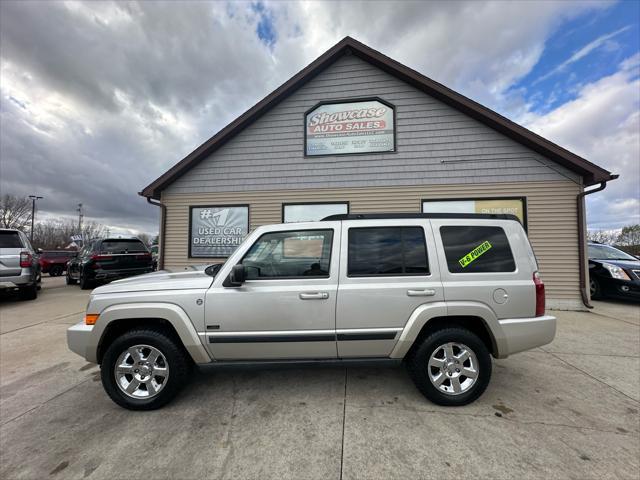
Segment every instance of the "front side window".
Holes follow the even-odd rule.
[[[424,232],[421,227],[364,227],[362,228],[350,228],[348,238],[348,276],[384,276],[425,275],[429,273]]]
[[[333,230],[300,230],[302,231],[276,232],[264,234],[256,241],[245,255],[241,263],[245,266],[247,280],[310,277],[329,277]]]
[[[514,272],[516,268],[512,252],[505,232],[501,227],[479,226],[442,226],[440,230],[449,272],[454,273],[481,273]]]
[[[345,202],[341,203],[324,203],[302,204],[284,204],[283,209],[283,223],[297,222],[318,221],[328,216],[338,214],[347,214],[349,210],[348,203]]]

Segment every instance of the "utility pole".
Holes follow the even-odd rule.
[[[32,199],[32,210],[31,223],[30,240],[31,244],[33,241],[34,222],[35,214],[35,208],[36,200],[42,199],[44,197],[33,195],[29,195],[29,198]]]
[[[78,224],[78,230],[79,234],[82,234],[82,223],[83,217],[82,208],[83,204],[81,203],[78,204],[77,212],[79,213]]]

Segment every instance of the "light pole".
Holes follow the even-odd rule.
[[[32,199],[32,212],[31,223],[30,240],[31,244],[33,241],[34,222],[35,212],[35,208],[36,200],[42,199],[44,197],[33,195],[29,195],[29,198]]]

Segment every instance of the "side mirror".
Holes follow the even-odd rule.
[[[229,276],[224,283],[224,287],[239,287],[244,283],[246,278],[245,269],[244,265],[238,264],[233,266]]]
[[[42,254],[43,253],[43,249],[42,248],[38,248],[37,251],[38,254]]]

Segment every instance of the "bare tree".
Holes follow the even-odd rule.
[[[142,232],[137,235],[137,238],[141,240],[147,247],[151,245],[151,237],[147,234],[143,232]]]
[[[9,194],[4,194],[0,200],[0,228],[11,228],[25,231],[29,225],[31,220],[31,201],[26,197],[20,197]]]
[[[594,242],[611,245],[615,243],[618,237],[618,232],[614,230],[589,230],[587,233],[587,239],[592,242]]]
[[[36,248],[49,249],[59,249],[64,248],[70,244],[72,235],[78,235],[78,230],[77,221],[70,219],[65,220],[50,220],[39,222],[34,226],[34,237],[33,244]],[[87,222],[83,225],[82,232],[83,237],[85,240],[102,237],[106,235],[107,228],[104,226],[95,222]]]
[[[630,246],[640,246],[640,224],[635,225],[630,225],[623,227],[621,232],[617,239],[617,243],[621,245]]]

